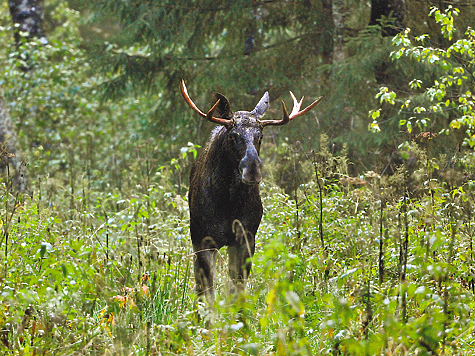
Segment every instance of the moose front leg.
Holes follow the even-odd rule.
[[[233,297],[234,299],[245,290],[246,283],[252,267],[252,261],[251,259],[255,250],[255,242],[253,234],[249,232],[247,232],[239,238],[239,233],[236,233],[236,240],[237,244],[228,246],[229,265],[229,275],[230,279],[229,292]]]
[[[214,284],[216,265],[216,260],[217,250],[212,248],[204,248],[193,245],[193,248],[195,253],[194,264],[195,285],[196,293],[201,300],[205,295],[209,304],[213,305],[215,299]]]

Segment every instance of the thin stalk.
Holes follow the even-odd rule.
[[[384,206],[384,202],[383,198],[381,198],[380,209],[380,224],[379,228],[380,232],[379,241],[379,255],[378,259],[379,273],[379,280],[380,286],[384,281],[384,273],[385,275],[384,266],[384,241],[383,226]]]
[[[148,198],[146,201],[147,213],[148,213],[146,219],[146,227],[147,235],[149,235],[150,231],[150,226],[151,206],[151,198],[152,200],[150,188],[151,184],[150,185],[151,180],[150,176],[151,172],[151,169],[149,160],[147,157],[146,162],[146,191],[145,195],[146,194]]]
[[[37,214],[39,217],[41,210],[41,202],[42,198],[41,185],[41,177],[38,177],[38,195],[37,210]]]
[[[9,235],[8,231],[4,231],[5,241],[5,272],[6,274],[7,267],[8,251],[8,239]]]
[[[474,255],[473,244],[473,238],[474,237],[470,236],[470,251],[471,261],[472,269],[473,271],[474,260],[473,253]],[[474,292],[475,294],[475,282],[473,279],[473,275],[471,279],[469,284],[471,288],[473,294]],[[473,272],[471,273],[473,274]]]
[[[72,221],[73,217],[74,205],[75,185],[75,178],[74,163],[75,165],[74,158],[74,152],[71,144],[69,147],[69,160],[70,180],[70,185],[71,189],[70,198],[70,218]]]
[[[406,290],[405,286],[406,282],[407,264],[408,256],[409,231],[408,221],[407,188],[404,195],[403,207],[404,211],[404,215],[405,235],[403,243],[403,252],[402,269],[400,282],[403,289],[402,298],[402,319],[405,324],[407,321],[407,311]]]
[[[91,135],[87,135],[86,146],[86,166],[87,186],[89,192],[91,188],[91,182],[92,160],[93,162],[92,155],[92,148]]]
[[[324,240],[323,225],[323,185],[319,177],[317,159],[316,160],[316,155],[314,150],[312,150],[313,160],[314,170],[316,178],[318,188],[319,192],[319,232],[321,244],[323,251],[327,252],[327,251]]]
[[[426,163],[426,167],[429,184],[429,191],[431,199],[431,207],[430,214],[434,214],[435,206],[435,192],[432,186],[432,171],[430,163],[431,141],[433,136],[432,129],[432,124],[429,130],[429,134],[427,148],[427,152],[426,156],[427,158]],[[429,259],[430,251],[430,241],[429,234],[425,234],[426,257],[427,261]],[[430,223],[431,227],[430,231],[432,232],[432,222]]]
[[[474,258],[473,240],[472,227],[471,219],[471,215],[470,215],[468,224],[468,228],[470,233],[469,239],[470,237],[470,253],[472,270],[472,274],[473,274]],[[475,293],[475,282],[472,275],[471,283],[471,287],[472,293]]]
[[[453,204],[450,204],[450,218],[451,234],[451,238],[449,244],[449,253],[444,279],[444,288],[443,295],[444,305],[443,309],[444,315],[443,331],[442,350],[444,350],[446,343],[447,333],[446,331],[448,326],[449,314],[448,308],[449,304],[449,284],[450,280],[449,277],[450,269],[454,255],[454,250],[455,240],[457,229],[457,223],[454,217]],[[449,195],[452,196],[452,194]]]
[[[466,206],[467,224],[467,234],[469,238],[470,254],[470,270],[472,277],[469,281],[469,286],[473,294],[474,292],[475,294],[475,281],[473,278],[474,258],[473,239],[473,235],[472,214],[472,210],[473,208],[471,203],[473,200],[473,198],[470,193],[470,199],[466,202]]]
[[[150,247],[150,228],[151,222],[150,218],[152,215],[151,198],[152,200],[151,179],[151,170],[149,158],[147,157],[145,160],[145,170],[146,168],[145,177],[145,181],[144,192],[146,204],[147,216],[144,217],[145,223],[145,242],[144,246],[146,249]],[[151,262],[151,254],[149,253],[146,257],[146,261],[148,268],[150,268]]]
[[[140,252],[141,246],[141,239],[138,234],[138,232],[137,223],[135,226],[136,239],[137,243],[137,252],[138,270],[138,281],[140,282],[142,276],[141,273],[141,263],[142,265],[141,256],[141,250]]]
[[[3,234],[5,241],[5,260],[4,258],[5,266],[5,274],[7,270],[9,232],[10,227],[16,207],[18,203],[19,192],[16,193],[14,203],[9,217],[9,198],[13,183],[12,178],[10,175],[9,166],[10,162],[10,158],[11,157],[7,156],[6,170],[7,174],[6,184],[5,186],[6,190],[4,199],[5,203],[5,216],[3,219]]]
[[[150,355],[151,344],[150,333],[151,326],[151,322],[149,319],[146,324],[146,354],[147,356]]]
[[[8,203],[9,197],[9,193],[11,186],[11,182],[9,168],[10,161],[8,157],[8,152],[6,147],[1,147],[1,152],[2,156],[0,159],[6,159],[6,169],[5,192],[4,200],[5,206],[5,217],[2,219],[4,223],[3,222],[2,241],[5,239],[5,260],[4,258],[5,266],[5,274],[7,269],[8,245],[8,233],[9,229],[8,214],[8,210],[9,206]]]
[[[106,266],[108,266],[109,254],[109,237],[108,233],[109,229],[108,224],[108,216],[105,210],[103,210],[104,218],[105,218],[105,222],[107,230],[106,235]]]
[[[188,260],[187,262],[185,274],[185,278],[183,284],[182,295],[181,302],[182,312],[184,311],[185,305],[185,298],[187,294],[186,292],[187,288],[189,271],[190,264]]]
[[[135,228],[135,232],[137,244],[137,252],[138,272],[138,281],[140,282],[142,276],[141,271],[142,262],[141,259],[141,239],[138,233],[138,215],[140,211],[142,205],[139,203],[136,210],[134,214]]]
[[[428,142],[427,147],[427,157],[426,166],[429,182],[429,190],[431,198],[431,213],[433,213],[435,205],[434,194],[434,190],[432,187],[432,171],[430,165],[430,152],[432,136],[433,136],[432,131],[432,124],[430,127]]]
[[[330,265],[328,257],[328,252],[326,244],[325,246],[323,227],[323,196],[324,190],[323,181],[319,177],[318,170],[318,166],[316,158],[315,152],[316,151],[312,150],[313,160],[314,169],[319,193],[319,231],[321,246],[322,246],[323,256],[326,262],[326,266],[324,274],[326,279],[328,279],[330,274]]]
[[[292,154],[293,166],[293,176],[296,181],[293,183],[294,189],[295,211],[296,211],[295,215],[295,219],[297,234],[297,239],[299,247],[299,249],[301,249],[301,245],[300,247],[301,242],[300,217],[300,206],[298,198],[298,175],[296,161],[296,150],[293,150]],[[291,277],[291,281],[293,281],[293,273],[291,273],[292,279]],[[296,245],[294,244],[293,244],[292,248]]]
[[[369,338],[369,326],[373,319],[373,312],[371,304],[371,283],[370,274],[369,272],[367,280],[366,292],[363,296],[363,302],[365,305],[365,314],[363,318],[362,319],[362,324],[363,334],[366,340]]]

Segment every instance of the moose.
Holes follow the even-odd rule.
[[[284,101],[282,101],[283,118],[279,120],[261,120],[269,107],[269,95],[267,91],[252,111],[231,111],[229,102],[222,94],[214,93],[215,103],[207,113],[201,111],[190,98],[184,81],[181,80],[181,91],[186,101],[197,114],[218,125],[213,131],[205,147],[191,168],[189,193],[190,225],[191,238],[195,257],[194,259],[195,289],[199,298],[205,297],[211,305],[215,299],[215,268],[217,252],[222,246],[227,246],[229,261],[228,267],[230,280],[229,292],[232,296],[244,291],[247,279],[251,270],[251,259],[255,250],[255,236],[261,221],[263,210],[259,190],[259,184],[262,180],[260,150],[264,127],[285,125],[297,117],[307,113],[320,102],[322,96],[301,111],[302,98],[299,103],[290,91],[294,104],[292,112],[288,114]]]

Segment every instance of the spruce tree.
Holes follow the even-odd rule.
[[[119,97],[133,90],[137,93],[150,93],[158,96],[156,107],[157,124],[162,131],[165,126],[174,127],[178,124],[198,125],[199,119],[193,116],[182,99],[179,89],[180,80],[185,79],[191,96],[204,111],[211,105],[213,90],[225,94],[235,106],[250,110],[263,93],[268,90],[273,101],[281,97],[290,102],[289,89],[297,95],[307,95],[309,100],[320,95],[322,88],[312,73],[319,64],[332,62],[333,22],[327,19],[332,10],[327,1],[275,1],[271,0],[251,1],[212,1],[204,0],[176,2],[172,1],[118,1],[103,0],[95,19],[115,17],[120,22],[121,34],[120,39],[121,45],[109,42],[97,52],[97,59],[103,72],[110,74],[101,86],[106,97]],[[274,115],[281,116],[280,105],[273,104]]]
[[[433,34],[436,41],[438,31],[433,20],[427,17],[432,5],[438,5],[439,1],[394,0],[369,2],[333,0],[309,0],[299,1],[259,0],[218,1],[200,0],[175,2],[170,0],[130,1],[101,0],[99,7],[96,2],[90,2],[94,15],[92,22],[112,24],[117,31],[109,31],[107,41],[95,49],[97,67],[105,75],[100,90],[106,98],[116,98],[131,94],[142,100],[146,97],[154,101],[154,118],[143,126],[149,132],[160,133],[183,142],[190,140],[203,143],[203,137],[199,135],[201,125],[209,125],[193,115],[182,98],[179,89],[179,81],[185,78],[190,94],[202,110],[207,110],[212,104],[212,91],[226,94],[234,108],[251,109],[264,91],[269,90],[271,101],[270,116],[281,116],[280,107],[275,101],[283,99],[290,103],[289,89],[298,96],[305,95],[310,99],[323,95],[324,99],[321,106],[305,119],[296,121],[283,130],[272,130],[273,137],[290,136],[293,141],[300,140],[303,145],[315,145],[320,132],[326,132],[337,149],[348,142],[352,161],[361,161],[368,170],[375,161],[374,154],[390,157],[400,141],[398,121],[395,117],[387,118],[387,128],[379,137],[368,135],[369,111],[377,105],[376,95],[382,85],[395,90],[406,91],[407,82],[416,77],[433,80],[437,75],[425,67],[405,62],[394,62],[390,59],[392,35],[408,27],[413,29],[415,35],[426,33]],[[468,6],[463,9],[462,27],[471,19],[474,9]]]

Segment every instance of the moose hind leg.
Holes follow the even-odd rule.
[[[217,249],[205,249],[199,248],[194,245],[193,247],[195,252],[194,264],[195,286],[196,292],[199,298],[202,299],[204,295],[211,306],[215,299],[214,289],[214,284],[216,264],[216,259]]]
[[[236,298],[238,294],[244,292],[246,285],[247,279],[251,271],[252,263],[251,259],[254,253],[255,247],[255,242],[252,233],[248,232],[246,233],[247,239],[243,239],[241,244],[239,244],[228,246],[229,266],[229,276],[230,278],[229,293]]]

